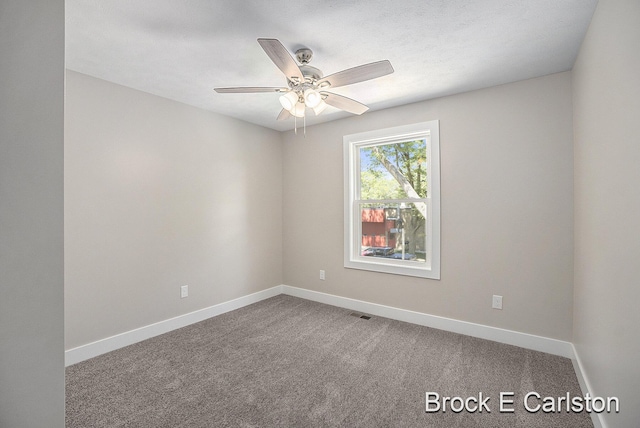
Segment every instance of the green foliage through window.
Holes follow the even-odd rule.
[[[360,148],[360,176],[361,192],[360,199],[418,199],[427,197],[427,174],[426,141],[421,139],[412,141],[363,147]]]

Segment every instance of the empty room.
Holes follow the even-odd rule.
[[[640,140],[635,133],[640,111],[640,2],[636,0],[430,1],[195,1],[6,0],[0,7],[1,144],[0,221],[0,428],[61,427],[636,427],[640,418],[639,264],[640,252]]]

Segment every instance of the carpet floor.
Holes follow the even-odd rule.
[[[587,412],[527,412],[522,399],[529,392],[537,392],[542,397],[582,396],[570,359],[485,340],[374,316],[367,320],[352,315],[352,311],[284,295],[280,295],[257,303],[73,365],[66,369],[66,424],[67,428],[128,427],[507,427],[593,427]],[[483,411],[425,412],[427,391],[450,397],[490,397]],[[500,392],[513,392],[513,404],[504,405],[515,410],[511,413],[500,412]],[[529,402],[530,407],[544,402],[533,398]]]

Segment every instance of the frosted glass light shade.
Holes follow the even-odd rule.
[[[279,100],[283,108],[290,111],[293,109],[298,101],[298,96],[295,92],[291,91],[290,91],[285,94],[279,97]]]
[[[310,108],[314,108],[318,106],[322,101],[322,97],[321,97],[320,93],[319,93],[313,89],[310,88],[305,90],[304,94],[305,104]]]
[[[293,116],[298,117],[300,118],[305,116],[305,111],[306,107],[304,103],[297,103],[293,109],[289,111]]]
[[[316,116],[323,112],[326,109],[327,105],[324,101],[325,100],[321,100],[316,107],[313,108],[313,110]]]

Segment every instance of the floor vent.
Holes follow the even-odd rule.
[[[350,316],[352,316],[367,320],[371,319],[371,316],[366,315],[357,313],[351,313]]]

